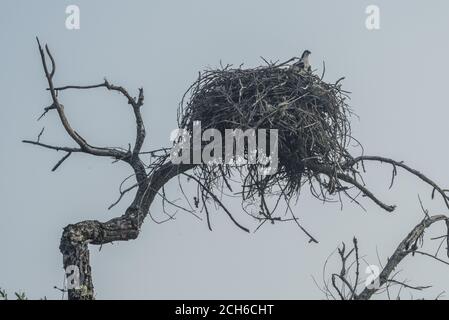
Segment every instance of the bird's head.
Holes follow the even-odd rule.
[[[301,58],[306,58],[312,53],[308,50],[305,50],[302,55]]]

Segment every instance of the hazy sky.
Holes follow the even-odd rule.
[[[397,1],[210,1],[31,1],[3,0],[0,7],[0,91],[0,286],[10,290],[26,290],[30,298],[60,298],[60,293],[52,288],[63,283],[62,257],[58,249],[63,226],[86,219],[106,220],[122,214],[131,198],[124,199],[120,205],[108,212],[107,207],[116,199],[118,184],[131,172],[127,166],[85,155],[74,155],[53,174],[50,170],[63,154],[20,143],[21,139],[35,139],[44,125],[45,131],[41,141],[46,143],[72,145],[53,112],[38,123],[37,118],[50,102],[34,36],[48,43],[57,61],[56,85],[101,83],[105,78],[134,92],[142,85],[146,91],[143,113],[147,130],[146,149],[169,145],[169,134],[176,126],[176,110],[183,93],[203,68],[226,63],[254,66],[262,63],[260,56],[273,60],[296,57],[306,48],[312,51],[312,64],[321,72],[323,59],[326,63],[326,79],[332,82],[345,75],[344,88],[353,92],[351,104],[361,119],[353,118],[353,133],[364,145],[366,154],[375,154],[405,161],[445,186],[449,185],[447,138],[447,83],[449,47],[447,40],[449,1]],[[358,237],[360,249],[368,263],[377,264],[376,247],[383,262],[410,229],[423,217],[418,200],[418,193],[431,213],[448,213],[441,200],[430,200],[430,188],[409,175],[400,173],[394,187],[388,191],[391,171],[389,166],[369,165],[365,177],[369,186],[383,201],[399,205],[394,213],[384,212],[367,199],[361,199],[366,210],[347,202],[342,212],[338,204],[321,204],[305,190],[294,209],[303,224],[319,240],[319,244],[308,244],[306,236],[293,224],[267,225],[249,235],[236,228],[222,211],[213,212],[213,232],[208,231],[206,223],[180,211],[175,221],[159,225],[147,218],[138,240],[91,248],[93,275],[97,298],[256,298],[275,299],[324,298],[310,276],[320,279],[325,258],[343,241],[350,242],[354,235]],[[126,146],[135,137],[131,110],[120,96],[100,90],[64,93],[59,96],[74,127],[94,145]],[[412,279],[411,284],[434,285],[430,290],[416,295],[432,298],[449,287],[448,267],[421,256],[406,259],[401,266],[403,278]],[[65,7],[70,4],[79,5],[81,17],[81,30],[67,30],[65,26]],[[380,7],[380,30],[368,31],[365,26],[365,7],[374,3]],[[241,211],[239,201],[229,200],[228,204],[235,216],[253,229],[257,226]],[[150,210],[156,219],[162,219],[161,205],[157,201]],[[174,181],[166,191],[173,199],[180,196]],[[432,233],[439,235],[442,230],[436,227]]]

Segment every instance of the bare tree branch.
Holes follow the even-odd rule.
[[[416,250],[416,244],[421,236],[422,237],[424,230],[431,226],[433,224],[439,221],[443,221],[447,222],[449,218],[444,215],[435,215],[430,217],[426,217],[417,225],[411,231],[399,245],[389,259],[379,276],[379,287],[367,287],[359,294],[354,298],[358,300],[368,300],[378,291],[381,286],[388,282],[390,276],[393,271],[405,257],[411,253],[422,253]],[[441,262],[445,262],[440,259],[436,258],[433,255],[432,257]]]
[[[61,164],[72,154],[72,152],[68,152],[64,157],[62,157],[52,169],[52,171],[56,171]]]
[[[342,165],[342,168],[349,168],[355,165],[360,162],[369,161],[375,161],[388,163],[393,165],[394,170],[396,170],[396,166],[400,167],[411,173],[419,178],[426,183],[433,187],[432,197],[433,199],[433,192],[436,190],[442,197],[447,207],[449,208],[449,197],[446,193],[447,190],[444,190],[436,184],[436,183],[420,172],[404,164],[402,161],[400,162],[388,158],[376,156],[359,156],[350,161],[347,162]]]

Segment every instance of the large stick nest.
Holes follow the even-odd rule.
[[[265,66],[250,69],[236,68],[229,66],[202,72],[183,97],[178,114],[178,127],[186,129],[191,133],[194,121],[201,121],[203,131],[209,128],[218,129],[224,137],[225,129],[278,129],[278,151],[279,163],[277,172],[272,175],[260,176],[257,165],[236,166],[202,165],[196,168],[195,175],[201,183],[201,190],[226,187],[232,190],[229,180],[236,171],[241,175],[242,194],[246,209],[248,203],[256,204],[259,209],[258,214],[250,213],[260,219],[273,219],[273,209],[268,209],[264,196],[278,195],[288,201],[300,191],[301,186],[307,183],[315,196],[326,201],[328,195],[343,191],[348,195],[347,188],[340,183],[342,179],[365,192],[363,186],[359,185],[355,179],[345,174],[350,169],[341,167],[353,160],[347,149],[352,140],[350,124],[351,111],[347,103],[348,93],[341,88],[341,79],[334,83],[328,83],[314,73],[295,70],[291,60],[281,64],[269,63]]]

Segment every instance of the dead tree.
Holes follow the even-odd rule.
[[[94,289],[89,258],[89,245],[102,245],[116,241],[125,241],[137,238],[144,220],[155,197],[161,197],[163,202],[193,213],[196,209],[206,215],[208,226],[212,229],[209,215],[211,203],[225,212],[237,227],[247,232],[248,228],[239,223],[223,203],[220,196],[228,191],[242,197],[242,210],[255,219],[259,224],[256,230],[266,222],[292,221],[306,234],[311,242],[318,242],[302,225],[291,209],[291,201],[297,198],[302,187],[308,186],[312,195],[322,201],[332,201],[335,196],[343,205],[343,197],[361,205],[356,197],[363,195],[388,212],[394,211],[395,206],[385,204],[370,191],[364,183],[362,176],[363,163],[369,161],[384,162],[393,166],[392,185],[398,167],[404,169],[433,187],[434,192],[438,192],[449,208],[449,198],[443,189],[419,172],[398,161],[382,157],[361,155],[353,158],[347,149],[350,143],[356,141],[351,134],[349,117],[353,114],[346,102],[349,93],[341,88],[341,79],[333,83],[328,83],[312,72],[297,72],[291,66],[296,57],[282,63],[264,61],[268,65],[250,69],[225,67],[202,72],[183,97],[179,110],[178,126],[191,132],[193,123],[198,120],[209,125],[203,129],[214,128],[224,133],[226,129],[274,128],[279,130],[279,167],[274,174],[264,176],[259,174],[260,165],[194,164],[176,164],[172,162],[166,148],[150,151],[142,151],[146,133],[141,111],[144,101],[144,90],[140,87],[137,97],[133,97],[125,88],[111,84],[106,80],[100,84],[86,86],[72,85],[57,87],[54,83],[56,63],[47,45],[43,48],[38,40],[39,51],[52,102],[44,111],[39,119],[54,110],[66,132],[75,143],[76,147],[55,146],[41,142],[42,130],[36,141],[26,140],[22,142],[66,153],[52,168],[53,172],[72,155],[79,153],[108,158],[127,163],[131,168],[136,181],[130,187],[120,190],[120,197],[111,207],[118,203],[127,192],[135,192],[134,199],[122,215],[105,222],[90,220],[68,225],[64,228],[60,245],[65,269],[75,266],[80,272],[80,287],[67,290],[69,299],[94,299]],[[123,96],[135,118],[136,134],[134,145],[127,148],[94,146],[72,127],[57,93],[66,90],[86,90],[99,88],[118,93]],[[186,177],[196,183],[197,191],[193,206],[181,207],[169,201],[165,195],[164,185],[176,176]],[[153,156],[155,160],[148,166],[141,160],[144,155]],[[285,203],[286,211],[280,215],[276,214],[281,201]],[[233,183],[239,184],[240,192],[233,190]],[[248,159],[248,149],[244,155]],[[286,219],[285,212],[291,216]]]

